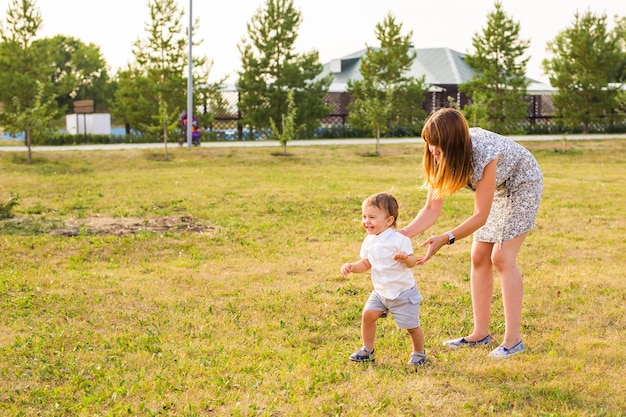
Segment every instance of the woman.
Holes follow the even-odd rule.
[[[474,320],[474,331],[466,337],[445,341],[444,345],[453,348],[468,346],[487,345],[492,341],[489,332],[490,310],[493,288],[493,267],[497,271],[502,290],[505,320],[505,332],[503,342],[488,356],[499,358],[506,358],[525,350],[520,331],[523,291],[522,275],[516,264],[516,257],[527,235],[534,227],[543,187],[542,173],[535,159],[529,151],[513,141],[492,132],[477,128],[470,129],[464,116],[457,109],[445,108],[432,113],[427,119],[421,134],[425,142],[423,166],[428,193],[425,205],[410,224],[400,232],[410,237],[414,237],[431,227],[441,214],[444,199],[465,186],[475,191],[474,212],[462,223],[446,233],[431,237],[420,245],[428,248],[425,256],[418,258],[418,264],[424,264],[443,246],[474,234],[471,255],[471,290]]]

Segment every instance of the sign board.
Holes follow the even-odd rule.
[[[74,112],[78,114],[89,113],[93,113],[94,111],[94,101],[92,100],[80,100],[74,102]]]
[[[109,113],[101,113],[81,114],[75,113],[77,114],[70,114],[66,115],[66,129],[69,134],[86,134],[107,135],[111,135],[111,118]]]

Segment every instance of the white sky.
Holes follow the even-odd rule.
[[[299,53],[318,49],[322,64],[369,46],[379,46],[375,36],[375,25],[383,20],[390,11],[402,25],[404,34],[413,31],[413,42],[416,48],[447,47],[462,52],[472,52],[472,36],[486,27],[486,15],[494,9],[494,0],[294,0],[295,7],[303,14],[296,48]],[[133,60],[132,45],[139,37],[145,38],[145,24],[149,19],[148,0],[35,0],[43,19],[43,27],[38,37],[47,37],[61,34],[78,38],[87,43],[93,43],[99,46],[110,67],[114,70]],[[559,32],[572,25],[575,13],[590,10],[598,14],[606,14],[611,28],[614,15],[626,16],[626,0],[501,0],[506,14],[521,24],[521,37],[532,42],[527,54],[531,57],[527,69],[527,76],[547,82],[541,66],[542,60],[547,57],[546,46]],[[240,66],[240,57],[237,46],[242,37],[246,37],[246,26],[264,0],[228,0],[224,1],[194,0],[192,16],[200,18],[200,28],[197,38],[205,40],[193,53],[206,56],[215,63],[210,77],[214,81],[226,75],[232,83]],[[0,0],[0,20],[4,22],[9,0]],[[189,0],[179,0],[179,5],[188,11]]]

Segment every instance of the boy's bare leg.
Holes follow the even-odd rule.
[[[376,320],[382,315],[383,311],[369,310],[365,310],[362,314],[362,337],[363,345],[372,351],[374,350],[375,337],[376,329]]]
[[[407,329],[412,341],[412,346],[413,352],[424,352],[424,335],[422,327],[417,327],[412,329]]]

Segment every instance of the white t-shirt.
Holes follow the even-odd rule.
[[[410,255],[413,254],[413,247],[410,239],[392,228],[389,228],[377,235],[367,235],[362,244],[360,254],[360,258],[368,260],[371,265],[371,277],[374,289],[381,296],[388,299],[396,299],[400,293],[415,286],[415,280],[411,270],[403,263],[399,261],[393,260],[394,254],[399,251],[403,251]]]

